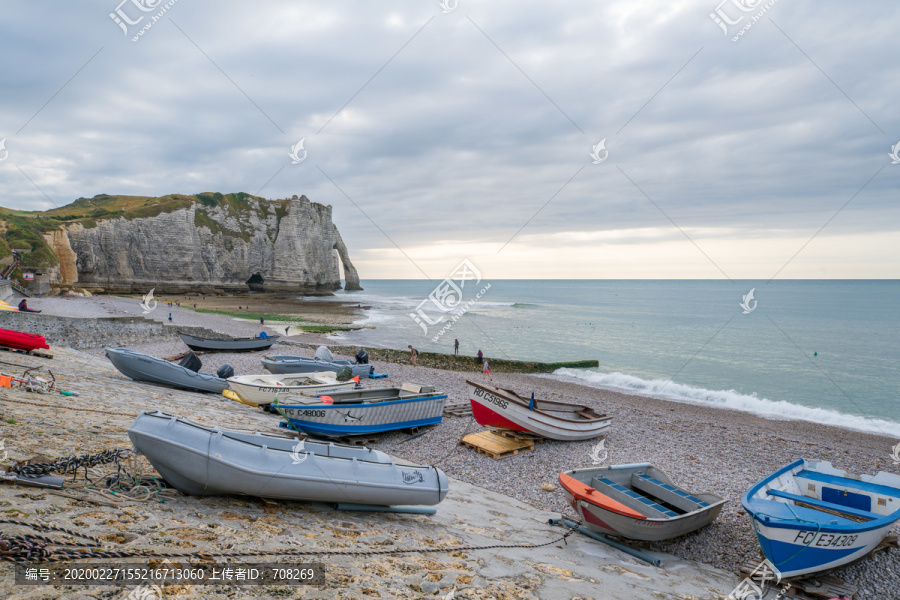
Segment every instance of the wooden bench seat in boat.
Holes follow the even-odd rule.
[[[874,513],[820,500],[810,497],[790,493],[779,490],[768,490],[767,494],[776,497],[791,500],[795,502],[801,502],[810,506],[838,512],[870,520],[878,519],[882,516]]]
[[[598,491],[604,494],[628,507],[633,509],[650,518],[673,518],[679,515],[652,500],[609,479],[593,477],[590,484]]]
[[[673,486],[664,483],[646,474],[640,473],[633,473],[631,480],[631,484],[633,488],[647,493],[687,513],[695,511],[709,506],[709,504]]]

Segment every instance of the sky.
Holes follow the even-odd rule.
[[[489,278],[700,278],[704,279],[897,278],[900,273],[900,62],[897,57],[900,4],[886,0],[855,3],[794,0],[576,1],[561,3],[457,0],[361,2],[144,0],[0,2],[0,179],[0,206],[40,211],[99,194],[158,195],[242,191],[272,199],[301,195],[333,207],[333,217],[362,278],[444,278],[465,258]]]

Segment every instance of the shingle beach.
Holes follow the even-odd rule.
[[[330,569],[326,586],[279,590],[192,587],[177,597],[442,598],[453,589],[458,598],[724,598],[739,581],[738,566],[758,556],[758,543],[738,498],[749,486],[773,470],[798,458],[818,458],[853,472],[896,471],[891,459],[891,438],[805,422],[768,420],[748,414],[601,390],[541,376],[493,372],[494,383],[545,399],[576,400],[614,418],[606,438],[607,464],[651,462],[689,490],[723,495],[729,501],[716,522],[698,532],[669,542],[641,545],[642,549],[664,558],[660,570],[577,534],[566,542],[543,548],[399,555],[373,558],[324,558]],[[84,531],[110,541],[107,546],[143,548],[172,547],[211,551],[222,548],[368,548],[551,541],[565,530],[546,526],[547,517],[572,514],[556,482],[560,471],[592,465],[591,451],[596,441],[563,443],[548,440],[517,456],[496,460],[458,444],[461,436],[483,430],[471,417],[445,417],[442,423],[414,440],[405,432],[383,435],[371,447],[405,460],[438,466],[454,479],[450,493],[434,516],[341,513],[322,506],[280,502],[273,505],[251,498],[196,498],[179,495],[166,502],[125,502],[115,509],[24,487],[2,486],[0,500],[7,518],[39,521]],[[51,360],[6,353],[0,359],[25,365],[41,362],[51,368],[64,389],[80,392],[77,397],[44,396],[14,389],[0,392],[5,449],[15,461],[40,454],[53,458],[130,446],[125,430],[140,410],[161,410],[225,428],[277,430],[279,418],[215,395],[197,394],[137,383],[122,376],[103,357],[103,348],[80,351],[61,348],[48,339],[56,357]],[[860,588],[857,599],[893,599],[900,593],[900,550],[893,547],[833,573]],[[433,385],[449,394],[448,405],[468,402],[465,379],[482,377],[474,369],[469,373],[375,362],[376,371],[389,374],[389,379],[363,382],[366,387],[413,382]],[[137,300],[111,297],[67,298],[41,299],[44,314],[85,318],[142,315]],[[164,306],[147,317],[163,322],[173,312],[173,324],[203,327],[237,336],[258,334],[260,323]],[[15,598],[113,598],[122,595],[122,588],[100,587],[59,588],[11,587],[12,566],[2,562],[2,595]],[[238,375],[262,372],[259,353],[245,354],[203,354],[203,372],[213,373],[220,364],[229,363]],[[266,353],[312,355],[312,348],[298,345],[329,341],[312,334],[290,336]],[[158,341],[129,347],[156,357],[187,350],[180,341]],[[42,403],[101,412],[43,408]],[[277,324],[266,324],[268,333],[285,333]],[[115,533],[130,534],[124,543],[116,541]]]

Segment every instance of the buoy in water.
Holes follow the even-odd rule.
[[[814,352],[814,356],[817,356],[817,352]]]

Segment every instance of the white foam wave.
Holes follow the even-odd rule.
[[[900,423],[886,420],[842,413],[835,410],[810,407],[783,401],[775,401],[759,397],[755,394],[750,395],[742,394],[734,390],[711,390],[670,382],[661,379],[647,380],[638,377],[617,372],[605,373],[591,370],[563,368],[545,376],[601,388],[681,402],[731,409],[755,414],[766,418],[786,420],[802,420],[896,437],[900,437]]]

